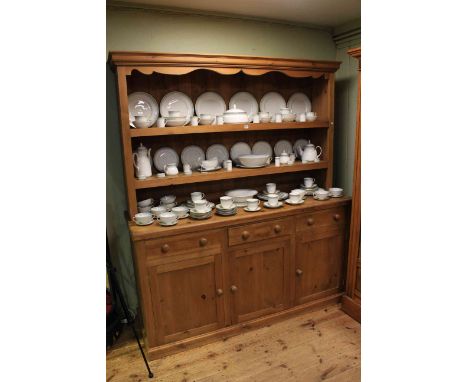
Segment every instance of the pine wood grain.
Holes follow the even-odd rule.
[[[313,312],[308,312],[272,325],[233,337],[150,362],[155,376],[151,381],[158,382],[180,381],[213,382],[223,381],[236,382],[244,381],[255,382],[270,382],[274,381],[289,382],[330,381],[337,382],[360,382],[360,324],[339,310],[339,306],[333,306]],[[147,375],[135,341],[119,344],[115,348],[107,353],[107,382],[128,382],[147,381]]]

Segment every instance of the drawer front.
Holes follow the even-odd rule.
[[[346,220],[346,207],[338,207],[325,210],[314,212],[309,213],[302,216],[300,215],[296,217],[296,231],[314,230],[319,231],[326,230],[331,228],[340,227],[344,225]]]
[[[190,234],[185,234],[173,236],[166,238],[151,240],[146,240],[146,252],[148,256],[157,258],[166,257],[173,255],[182,254],[188,252],[195,252],[201,255],[212,252],[214,250],[220,251],[222,247],[224,239],[224,230],[212,230],[210,231],[201,232]]]
[[[286,219],[279,219],[258,223],[254,223],[228,229],[229,246],[242,244],[277,237],[293,233],[293,221],[290,217]]]

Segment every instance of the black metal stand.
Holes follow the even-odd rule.
[[[127,323],[131,328],[133,332],[135,338],[138,344],[139,348],[147,369],[149,378],[153,378],[153,374],[150,368],[145,355],[137,334],[134,324],[134,319],[131,315],[129,311],[115,274],[116,270],[111,263],[109,245],[106,237],[107,246],[106,263],[109,280],[112,288],[116,293],[120,301]]]

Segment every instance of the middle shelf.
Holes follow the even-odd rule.
[[[193,171],[192,175],[184,175],[183,173],[173,176],[167,176],[163,178],[159,178],[152,176],[144,180],[134,180],[135,189],[154,188],[194,183],[215,181],[229,179],[243,178],[274,174],[288,173],[322,169],[328,168],[328,161],[321,161],[316,163],[305,163],[297,162],[291,165],[284,165],[277,167],[273,164],[266,167],[248,169],[234,167],[231,172],[223,169],[212,172],[206,172],[202,173],[197,171]]]

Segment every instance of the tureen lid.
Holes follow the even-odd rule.
[[[235,106],[231,109],[226,110],[225,113],[226,114],[245,114],[246,112],[244,110],[240,109],[239,110],[236,106],[236,104],[233,105]]]

